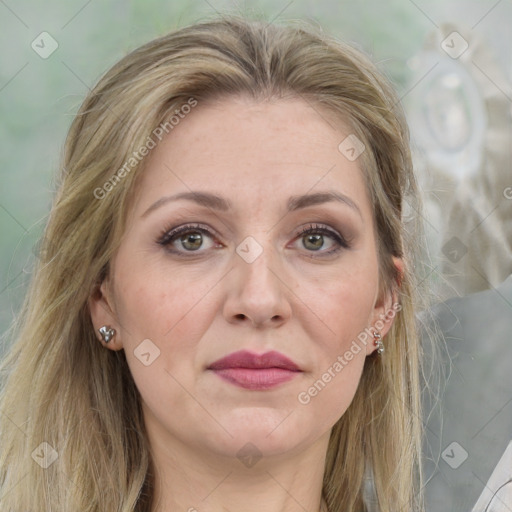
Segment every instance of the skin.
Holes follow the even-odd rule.
[[[126,233],[112,262],[110,274],[89,304],[95,329],[109,324],[117,333],[106,349],[125,351],[132,375],[142,397],[145,420],[157,475],[154,512],[198,510],[208,512],[241,510],[275,512],[320,509],[323,470],[330,432],[354,397],[366,357],[376,349],[371,339],[306,406],[297,399],[347,351],[359,333],[374,325],[389,309],[395,298],[390,294],[379,296],[378,262],[371,208],[358,160],[350,162],[337,148],[351,130],[329,122],[301,98],[261,102],[243,97],[232,97],[198,105],[148,156],[127,223]],[[260,354],[275,349],[293,360],[303,370],[291,380],[266,391],[246,390],[227,382],[206,368],[209,364],[241,348]],[[143,215],[159,198],[190,190],[212,192],[232,202],[232,211],[217,211],[187,200],[168,201]],[[347,195],[359,209],[334,200],[288,213],[285,208],[289,197],[322,191],[335,191]],[[157,242],[164,231],[189,223],[208,227],[214,234],[184,245],[177,236],[167,249]],[[332,236],[299,235],[300,229],[313,223],[342,234],[351,244],[330,255],[325,253],[339,246]],[[253,262],[247,263],[234,249],[250,235],[263,250]],[[161,353],[149,366],[143,365],[133,352],[147,338]],[[236,453],[248,443],[261,459],[255,464],[241,462]],[[391,326],[392,318],[381,329],[383,339]],[[401,270],[402,261],[395,259],[395,265]]]

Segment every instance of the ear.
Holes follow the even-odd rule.
[[[88,305],[96,336],[103,346],[114,351],[121,350],[123,347],[121,339],[121,328],[116,316],[114,303],[110,291],[108,278],[105,278],[101,285],[95,289],[88,301]],[[107,326],[115,329],[115,336],[106,344],[98,330],[103,326]]]
[[[385,344],[384,338],[389,331],[397,314],[401,309],[399,302],[399,291],[404,270],[404,263],[402,259],[398,257],[392,257],[393,264],[397,270],[397,277],[391,288],[381,292],[378,298],[374,308],[370,330],[373,332],[377,331],[380,332],[383,343]],[[373,342],[367,345],[367,355],[372,353],[378,348]]]

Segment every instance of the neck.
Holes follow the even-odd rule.
[[[168,512],[179,510],[190,512],[225,512],[235,510],[243,510],[249,512],[294,512],[301,510],[327,512],[326,504],[322,497],[322,489],[325,458],[329,432],[307,450],[286,456],[265,456],[253,464],[245,465],[237,458],[214,455],[176,443],[152,450],[156,475],[152,512]]]

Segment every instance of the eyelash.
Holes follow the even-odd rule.
[[[171,249],[170,244],[181,235],[193,232],[198,232],[213,238],[216,236],[211,230],[199,224],[189,224],[173,228],[168,228],[163,230],[156,242],[174,254],[183,255],[186,253],[193,253],[196,251],[182,251]],[[318,258],[332,255],[343,249],[349,249],[350,245],[345,238],[336,232],[322,225],[312,223],[303,228],[296,234],[296,238],[300,238],[306,235],[315,234],[327,235],[333,239],[338,246],[328,251],[323,252],[319,252],[320,256],[314,255],[315,251],[307,251],[311,253],[311,258]]]

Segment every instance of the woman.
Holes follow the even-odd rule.
[[[155,40],[129,54],[106,73],[82,104],[68,135],[59,187],[45,233],[39,262],[14,345],[4,363],[5,380],[0,407],[2,510],[102,511],[251,510],[280,511],[421,511],[420,422],[412,247],[404,220],[404,201],[417,201],[404,119],[391,87],[362,53],[308,28],[284,27],[228,17],[187,27]]]

